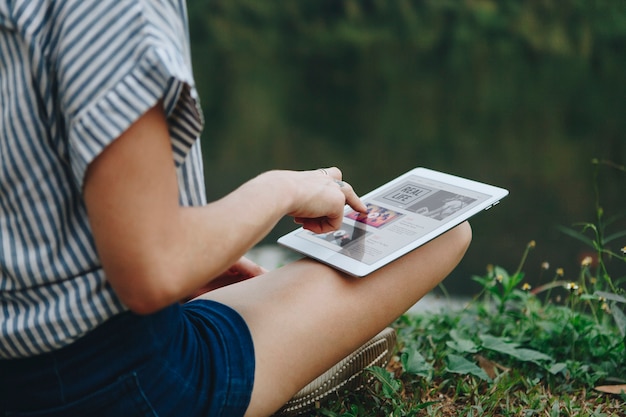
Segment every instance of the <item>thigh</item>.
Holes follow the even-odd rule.
[[[450,273],[463,256],[471,238],[469,224],[465,223],[380,270],[364,278],[352,278],[312,260],[301,260],[256,278],[208,293],[203,296],[227,304],[239,312],[247,322],[253,337],[257,365],[251,403],[246,415],[255,416],[270,415],[306,384],[361,345],[402,314]]]

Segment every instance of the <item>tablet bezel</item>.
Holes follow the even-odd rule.
[[[386,190],[390,190],[412,176],[417,176],[427,180],[431,180],[491,196],[478,203],[473,207],[450,219],[444,221],[434,229],[371,264],[362,262],[324,246],[298,236],[304,229],[299,228],[279,238],[278,243],[283,246],[326,264],[334,268],[356,277],[364,277],[451,229],[480,212],[487,210],[500,202],[500,200],[508,195],[508,190],[503,188],[426,168],[420,167],[411,170],[369,192],[360,198],[365,201]],[[344,215],[352,211],[351,207],[345,206]]]

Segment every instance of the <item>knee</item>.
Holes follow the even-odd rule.
[[[472,231],[470,223],[467,221],[465,221],[456,228],[459,235],[459,240],[462,245],[466,247],[471,243],[472,237]]]
[[[461,257],[465,254],[471,242],[472,238],[472,230],[469,222],[465,221],[453,229],[449,231],[451,235],[452,244],[458,251]]]

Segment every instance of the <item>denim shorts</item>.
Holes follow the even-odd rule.
[[[142,316],[127,312],[115,317],[67,347],[54,352],[30,358],[0,361],[0,415],[28,417],[185,417],[242,416],[247,408],[252,390],[255,363],[252,340],[247,325],[238,313],[224,305],[210,301],[198,300],[182,305],[174,305],[152,315]]]

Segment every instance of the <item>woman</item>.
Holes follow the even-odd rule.
[[[315,233],[331,232],[340,226],[345,203],[361,213],[367,210],[337,168],[302,172],[270,171],[253,178],[222,199],[206,204],[198,136],[202,123],[190,65],[185,3],[181,0],[0,0],[0,412],[16,416],[270,416],[303,386],[371,338],[434,287],[454,268],[468,247],[471,231],[466,223],[365,279],[353,279],[309,259],[268,272],[243,257],[285,214]],[[179,302],[193,295],[203,294],[188,303]]]

